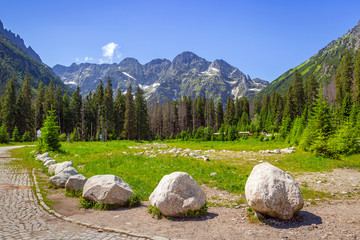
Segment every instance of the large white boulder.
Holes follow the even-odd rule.
[[[85,177],[81,174],[76,174],[78,175],[71,176],[67,181],[65,185],[65,188],[70,191],[81,191],[83,189],[85,182],[86,184],[87,178]]]
[[[53,184],[61,187],[65,187],[65,185],[67,181],[70,177],[78,174],[77,170],[75,168],[71,167],[68,167],[64,169],[59,173],[51,177],[50,176],[49,182]]]
[[[48,166],[58,163],[54,160],[49,160],[45,162],[44,161],[44,166],[46,167],[50,167]]]
[[[37,159],[35,160],[44,161],[45,158],[50,157],[49,154],[50,153],[45,153],[43,154],[39,155],[35,158]]]
[[[150,196],[150,204],[157,207],[163,215],[168,216],[178,216],[186,213],[190,210],[199,210],[206,202],[206,195],[200,187],[193,179],[190,175],[184,172],[175,172],[170,174],[163,177],[158,185]]]
[[[55,171],[55,175],[57,175],[61,172],[66,168],[69,167],[73,167],[73,162],[71,161],[67,161],[60,163],[56,166]]]
[[[248,204],[256,211],[267,215],[285,220],[291,219],[295,213],[303,208],[304,202],[299,187],[291,176],[280,169],[266,162],[264,162],[255,166],[252,171],[246,183],[245,189],[245,193]]]
[[[125,182],[120,178],[114,175],[97,175],[89,178],[86,182],[83,188],[83,193],[82,197],[88,200],[101,203],[110,204],[118,204],[123,205],[134,193],[130,185]]]
[[[59,163],[55,163],[55,164],[50,165],[48,169],[48,172],[50,175],[55,174],[55,170],[58,164]]]

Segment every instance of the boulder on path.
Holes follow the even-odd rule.
[[[78,173],[76,169],[72,167],[68,167],[64,169],[59,173],[51,177],[50,176],[49,182],[53,184],[61,187],[65,187],[65,185],[67,181],[71,176],[78,175]]]
[[[248,204],[256,211],[267,215],[285,220],[291,219],[295,213],[303,208],[304,202],[299,187],[291,176],[280,169],[266,162],[264,162],[255,166],[252,171],[246,183],[245,189],[245,193]]]
[[[59,163],[55,163],[55,164],[50,165],[48,169],[48,173],[52,175],[53,174],[55,174],[55,170],[58,164]]]
[[[83,193],[82,197],[85,199],[100,203],[111,204],[118,204],[122,205],[126,203],[134,193],[130,185],[125,182],[121,178],[114,175],[97,175],[88,179],[85,184],[83,188]]]
[[[56,168],[55,171],[55,175],[57,175],[61,172],[66,168],[69,167],[73,167],[73,162],[71,161],[64,161],[66,162],[59,163]]]
[[[196,211],[200,209],[206,202],[206,196],[204,192],[200,187],[193,179],[190,175],[184,172],[175,172],[170,174],[163,177],[158,185],[150,196],[150,204],[157,207],[163,215],[168,216],[178,216],[182,214],[186,214],[190,210]]]
[[[65,185],[65,188],[70,191],[80,191],[83,189],[85,182],[86,184],[87,178],[82,175],[83,174],[78,174],[70,177],[67,181]]]

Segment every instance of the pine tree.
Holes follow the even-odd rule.
[[[231,96],[229,96],[227,100],[226,111],[225,110],[224,123],[227,125],[235,125],[235,109],[234,102]]]
[[[45,115],[47,114],[50,109],[51,111],[51,107],[55,107],[55,101],[56,103],[55,96],[55,91],[54,82],[51,80],[50,84],[45,88],[45,92],[43,105],[45,113]]]
[[[29,131],[33,132],[34,124],[34,118],[32,104],[32,97],[30,85],[30,75],[27,73],[20,93],[16,104],[17,115],[16,119],[16,123],[19,128],[20,135],[25,133],[25,131]]]
[[[102,80],[101,79],[99,84],[98,84],[96,92],[94,98],[94,103],[96,110],[96,118],[97,139],[99,139],[100,135],[104,135],[104,92]],[[103,136],[101,140],[103,141]]]
[[[61,127],[62,127],[61,131],[66,133],[70,133],[72,130],[72,122],[71,124],[72,118],[70,108],[70,100],[69,93],[68,91],[63,95],[62,100],[63,115]]]
[[[135,127],[134,105],[132,91],[132,87],[131,84],[127,90],[126,97],[126,108],[125,115],[124,130],[126,138],[126,139],[130,140],[134,139],[135,135]]]
[[[107,80],[107,84],[105,88],[104,99],[104,111],[105,127],[106,129],[104,138],[106,138],[103,140],[107,141],[108,132],[111,127],[113,124],[113,119],[114,115],[113,108],[113,96],[112,83],[110,77],[108,76]]]
[[[19,142],[21,141],[21,137],[19,132],[19,128],[18,130],[17,126],[15,126],[14,131],[13,129],[11,141],[14,142]]]
[[[7,130],[7,128],[5,124],[2,124],[0,128],[0,143],[8,143],[9,141],[9,136]]]
[[[13,78],[11,78],[9,82],[7,84],[2,104],[1,113],[2,124],[6,126],[7,128],[8,136],[9,138],[11,133],[14,128],[16,121],[16,108],[14,107],[16,104],[16,85],[15,81],[17,81]]]
[[[222,102],[218,102],[216,108],[216,128],[219,129],[220,129],[223,123],[224,117],[223,106]]]
[[[61,146],[60,142],[59,133],[59,127],[57,124],[56,116],[55,115],[55,110],[52,109],[48,111],[48,115],[44,121],[44,125],[41,129],[42,134],[41,141],[42,147],[44,147],[45,151],[55,151],[59,150]]]
[[[119,140],[121,139],[121,135],[124,129],[124,123],[126,107],[126,101],[125,97],[122,93],[120,87],[117,92],[117,93],[114,104],[114,111],[115,127],[115,131],[117,135]]]
[[[149,133],[148,135],[149,130],[149,126],[147,108],[147,104],[145,99],[143,96],[143,91],[138,87],[135,94],[135,98],[134,109],[135,109],[134,114],[134,119],[136,130],[136,139],[140,140],[143,139],[148,139]],[[174,131],[171,132],[174,133]]]
[[[71,98],[70,109],[71,115],[72,129],[77,128],[79,128],[81,125],[81,114],[82,102],[82,98],[80,94],[80,89],[78,85],[76,88],[76,89]]]
[[[341,105],[346,94],[351,92],[351,88],[353,72],[352,60],[350,52],[347,50],[343,58],[342,59],[341,64],[337,73],[335,77],[336,91],[336,101],[338,105],[338,107],[341,106]]]
[[[43,83],[44,82],[40,82],[37,91],[35,103],[35,125],[36,129],[40,129],[42,127],[43,121],[45,117],[45,113],[43,103],[44,103],[45,95],[45,89]]]
[[[354,66],[353,79],[354,77],[355,90],[354,99],[356,103],[360,103],[360,49],[359,49],[356,55]]]
[[[293,116],[294,117],[301,116],[304,107],[305,97],[302,81],[302,78],[300,74],[296,69],[294,72],[294,81],[292,85],[292,94],[291,94],[293,105],[294,103]]]
[[[31,142],[31,139],[29,131],[25,131],[25,132],[22,137],[21,141],[24,142]]]

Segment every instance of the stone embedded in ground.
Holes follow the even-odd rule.
[[[71,176],[67,181],[65,185],[65,188],[70,191],[81,191],[83,189],[85,182],[86,184],[87,178],[85,177],[81,174],[76,174],[78,175]]]
[[[256,165],[253,169],[246,183],[245,190],[246,199],[251,208],[263,214],[278,218],[285,220],[289,220],[293,217],[294,213],[302,209],[304,202],[299,187],[291,176],[280,169],[266,162]]]
[[[168,216],[178,216],[186,213],[190,210],[199,210],[206,202],[206,196],[204,192],[196,182],[192,178],[190,175],[184,172],[175,172],[170,174],[163,177],[158,185],[150,196],[150,204],[157,207],[163,215]]]
[[[49,153],[43,153],[45,154],[38,155],[36,158],[36,160],[43,161],[45,161],[43,160],[47,157],[49,157]]]
[[[59,163],[55,169],[55,175],[57,175],[61,172],[66,168],[69,167],[73,167],[73,162],[71,161],[64,161],[66,162]]]
[[[48,172],[50,175],[55,174],[55,170],[58,164],[57,162],[56,164],[50,165],[48,169]]]
[[[48,166],[58,163],[54,160],[49,160],[45,162],[44,161],[44,166],[46,167],[50,167]]]
[[[77,170],[75,168],[71,167],[68,167],[64,169],[59,173],[51,177],[50,176],[49,182],[53,184],[61,187],[65,187],[65,185],[67,181],[70,177],[78,174]]]
[[[111,204],[118,204],[123,205],[134,193],[130,185],[125,182],[121,178],[114,175],[97,175],[88,179],[85,184],[83,188],[83,193],[82,197],[89,200],[100,203]]]

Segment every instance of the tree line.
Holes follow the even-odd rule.
[[[124,95],[119,88],[114,95],[110,78],[108,76],[105,87],[101,79],[95,91],[83,96],[78,85],[72,96],[67,91],[64,95],[59,87],[55,88],[52,81],[46,88],[41,82],[36,91],[30,88],[30,78],[27,74],[20,90],[15,78],[10,79],[6,87],[5,93],[1,98],[1,119],[0,138],[7,139],[35,138],[35,130],[42,127],[49,110],[54,109],[62,140],[70,139],[74,141],[100,141],[128,139],[134,140],[167,139],[234,140],[239,138],[239,132],[244,131],[255,133],[265,132],[274,133],[273,139],[286,141],[293,145],[299,145],[306,150],[329,156],[338,153],[349,153],[358,151],[356,136],[359,132],[360,126],[360,53],[354,54],[347,50],[342,60],[335,77],[336,95],[334,104],[330,104],[325,97],[314,74],[304,79],[298,71],[294,70],[294,80],[286,94],[282,95],[275,92],[251,104],[246,97],[233,99],[230,95],[225,105],[221,102],[201,96],[194,99],[186,96],[172,101],[168,100],[162,103],[156,102],[148,104],[140,87],[133,91],[131,84]],[[218,133],[215,138],[214,132]]]

